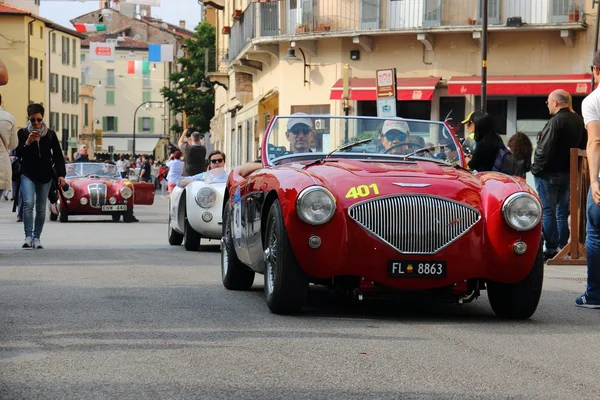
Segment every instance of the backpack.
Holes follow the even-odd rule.
[[[517,175],[517,164],[513,154],[502,142],[496,154],[496,157],[493,166],[492,171],[499,172],[509,175]]]

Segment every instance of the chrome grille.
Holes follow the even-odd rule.
[[[94,208],[100,208],[105,205],[106,199],[107,188],[105,184],[101,184],[97,183],[98,184],[88,184],[89,202],[90,206]]]
[[[454,201],[436,197],[423,195],[400,195],[398,196],[378,198],[353,205],[348,210],[350,217],[367,230],[400,252],[408,254],[434,254],[453,242],[468,231],[480,218],[479,212],[472,208]]]

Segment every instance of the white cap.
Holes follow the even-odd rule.
[[[308,114],[304,113],[294,113],[296,114],[292,114],[292,118],[289,119],[287,125],[287,129],[288,131],[292,129],[295,125],[300,124],[304,124],[308,126],[310,128],[312,128],[312,121],[308,118],[304,118],[300,116],[305,116]]]
[[[401,132],[406,134],[410,133],[410,131],[408,123],[404,121],[398,120],[387,120],[383,125],[382,130],[382,134],[385,135],[385,133],[391,130],[397,130]]]

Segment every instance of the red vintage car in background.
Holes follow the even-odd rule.
[[[262,162],[265,167],[243,178],[238,167],[230,174],[224,199],[222,253],[222,282],[228,290],[245,290],[251,287],[256,273],[264,274],[264,289],[267,305],[273,313],[292,313],[302,309],[309,283],[319,284],[361,299],[381,295],[400,296],[407,292],[421,291],[462,303],[470,302],[486,289],[493,310],[500,317],[524,319],[535,313],[542,290],[543,262],[541,243],[541,205],[536,193],[522,179],[495,172],[468,171],[460,143],[444,122],[363,117],[339,117],[297,114],[289,117],[277,116],[271,122],[263,140]]]
[[[69,186],[68,190],[59,189],[59,198],[55,207],[50,206],[50,219],[56,221],[67,222],[70,215],[104,215],[111,216],[113,221],[118,222],[123,215],[123,222],[132,222],[134,205],[152,205],[154,201],[154,187],[153,183],[137,182],[133,183],[127,179],[122,179],[115,165],[104,163],[91,163],[70,163],[66,165],[66,180]]]

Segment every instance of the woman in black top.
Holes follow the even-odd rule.
[[[476,145],[468,165],[471,170],[476,170],[480,172],[485,171],[492,171],[497,153],[500,148],[503,144],[501,137],[494,131],[492,119],[490,115],[481,111],[477,111],[473,113],[472,120],[468,123],[474,123],[475,129],[475,133],[474,138]]]
[[[508,146],[515,158],[515,175],[526,179],[526,173],[530,171],[532,163],[531,161],[533,152],[533,146],[531,141],[528,136],[523,132],[519,131],[511,137],[508,142]]]
[[[45,110],[41,104],[30,104],[27,109],[29,120],[26,127],[18,131],[19,144],[17,150],[17,155],[22,161],[22,174],[20,184],[20,193],[22,193],[25,240],[22,247],[39,249],[43,248],[41,244],[40,239],[45,219],[46,203],[53,178],[57,175],[59,187],[65,185],[65,160],[56,133],[48,128],[43,119]],[[33,215],[34,205],[36,210],[35,221]]]

